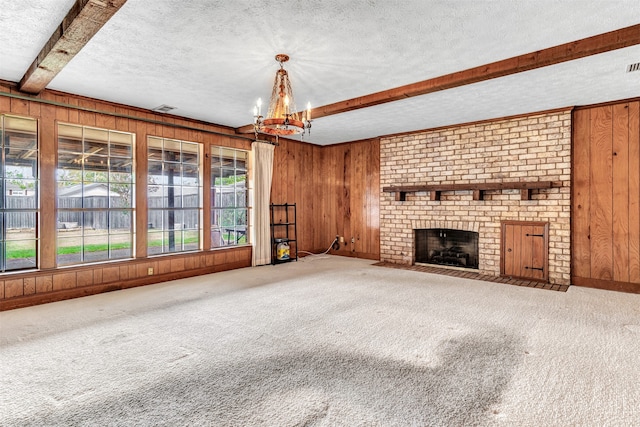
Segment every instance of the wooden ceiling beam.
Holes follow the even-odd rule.
[[[28,69],[19,84],[19,90],[27,93],[36,94],[42,91],[53,79],[89,41],[100,29],[128,0],[77,0],[61,23],[55,30],[47,42]]]
[[[640,44],[640,24],[530,53],[522,55],[442,76],[348,100],[320,107],[312,110],[312,117],[317,118],[367,107],[462,86],[519,73],[586,57],[634,45]]]
[[[640,44],[640,24],[632,26],[533,52],[465,70],[426,80],[319,107],[312,109],[311,114],[314,119],[355,110],[458,87],[519,73],[539,68],[557,64]],[[246,125],[235,129],[239,133],[246,133],[253,132],[253,125]]]

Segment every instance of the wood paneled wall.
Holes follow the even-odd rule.
[[[322,230],[317,225],[317,218],[322,199],[318,192],[320,188],[317,182],[318,173],[321,169],[320,160],[320,153],[321,147],[297,141],[280,139],[279,145],[275,147],[271,196],[271,202],[276,204],[295,203],[297,212],[297,239],[298,249],[314,253],[317,248],[317,243],[321,238]]]
[[[24,99],[0,95],[0,112],[39,119],[41,158],[40,272],[10,273],[0,276],[0,309],[5,309],[160,281],[251,265],[251,247],[245,247],[201,252],[197,256],[180,254],[156,258],[146,258],[146,232],[137,232],[136,259],[102,265],[56,269],[55,165],[57,121],[136,133],[137,176],[136,181],[136,230],[146,230],[146,135],[181,139],[203,143],[206,153],[210,144],[250,150],[250,139],[237,139],[229,128],[51,91],[45,91],[37,97]],[[640,101],[635,101],[576,109],[573,116],[572,278],[574,284],[640,293]],[[275,152],[272,203],[296,203],[298,208],[298,250],[316,253],[326,250],[337,234],[345,239],[340,248],[330,253],[372,259],[380,258],[380,140],[374,139],[323,147],[282,138]],[[0,92],[20,95],[12,84],[0,82]],[[210,237],[204,232],[203,246],[210,248]],[[209,210],[204,208],[204,224],[209,223]],[[204,206],[209,206],[208,192],[204,191]],[[148,267],[154,267],[154,276],[147,276]]]
[[[250,266],[252,253],[250,245],[228,249],[179,254],[159,257],[81,266],[71,268],[43,270],[35,272],[12,274],[0,277],[0,311],[74,298],[133,287],[222,271]],[[154,274],[148,275],[148,268],[153,268]]]
[[[572,211],[572,282],[578,285],[625,291],[640,292],[640,100],[575,110],[573,117],[573,188]]]
[[[330,167],[323,171],[320,177],[324,191],[323,195],[324,207],[323,227],[330,243],[336,235],[344,236],[344,240],[336,254],[373,259],[379,259],[380,253],[379,209],[380,197],[380,144],[378,139],[330,146],[323,149],[323,162]],[[328,244],[323,242],[326,250]]]
[[[379,203],[380,197],[380,177],[379,140],[375,139],[321,147],[288,140],[281,140],[275,151],[274,170],[271,201],[275,203],[296,203],[298,208],[298,236],[299,250],[315,253],[326,251],[337,234],[345,238],[339,249],[330,251],[334,254],[379,260],[380,250]]]
[[[145,110],[48,90],[37,96],[22,95],[12,83],[0,82],[0,112],[38,119],[41,157],[40,271],[0,275],[0,310],[19,307],[229,269],[249,266],[251,262],[251,246],[147,258],[147,220],[146,199],[147,135],[199,142],[203,144],[205,157],[211,144],[250,150],[251,140],[235,138],[233,129]],[[70,123],[136,133],[136,174],[136,259],[61,269],[56,269],[56,250],[55,181],[57,150],[56,128],[58,122]],[[331,253],[379,260],[379,140],[368,140],[325,147],[283,139],[275,150],[272,203],[297,203],[299,250],[317,253],[327,249],[336,235],[344,236],[344,243]],[[203,233],[203,248],[210,248],[210,234]],[[203,224],[210,223],[210,212],[206,207],[203,211]],[[203,191],[204,207],[210,206],[209,191]],[[205,169],[203,183],[208,183],[209,171]],[[148,276],[148,268],[154,268],[154,276]]]
[[[233,129],[151,112],[144,110],[47,90],[33,97],[18,92],[14,84],[0,82],[0,112],[38,119],[39,128],[40,154],[40,271],[0,274],[0,309],[12,308],[167,280],[251,265],[251,246],[210,250],[210,233],[203,233],[203,252],[171,255],[147,259],[147,206],[146,201],[147,135],[181,139],[203,143],[205,156],[211,144],[250,150],[251,139],[235,137]],[[136,259],[105,264],[87,265],[61,269],[56,269],[56,190],[57,122],[97,127],[134,133],[136,137]],[[203,171],[203,198],[205,208],[210,205],[208,186],[210,171],[206,166]],[[207,207],[203,211],[203,224],[210,224],[210,212]],[[148,275],[148,267],[154,267],[153,276]]]

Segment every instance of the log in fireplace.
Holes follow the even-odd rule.
[[[415,263],[421,263],[442,265],[474,269],[479,269],[478,242],[478,233],[471,231],[436,228],[430,229],[415,229]]]

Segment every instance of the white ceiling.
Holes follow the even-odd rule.
[[[234,127],[250,123],[256,98],[268,99],[278,63],[273,59],[276,53],[288,53],[292,59],[285,65],[290,75],[299,110],[309,101],[316,107],[436,77],[640,23],[640,2],[636,0],[276,0],[265,1],[245,0],[128,0],[122,8],[47,87],[53,89],[149,109],[165,104],[177,107],[172,114]],[[627,65],[640,61],[639,45],[484,82],[313,120],[312,134],[304,140],[323,145],[389,134],[562,107],[595,103],[640,96],[640,72],[626,73]],[[75,0],[0,0],[0,79],[18,82]]]

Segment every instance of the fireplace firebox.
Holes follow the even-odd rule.
[[[436,228],[429,229],[415,229],[415,263],[421,263],[432,264],[474,269],[479,269],[478,242],[479,233],[471,231]]]

